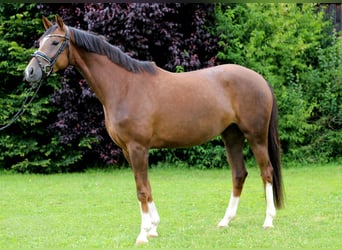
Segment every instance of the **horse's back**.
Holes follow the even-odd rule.
[[[260,74],[250,69],[240,65],[234,64],[226,64],[217,66],[183,73],[169,73],[169,77],[173,78],[173,80],[167,82],[168,87],[178,89],[175,91],[183,90],[183,95],[186,89],[196,93],[207,93],[203,95],[211,96],[211,94],[219,97],[221,94],[232,97],[239,95],[244,95],[244,97],[248,97],[250,95],[267,95],[270,97],[271,92],[267,82]]]

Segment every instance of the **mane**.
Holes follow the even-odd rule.
[[[111,61],[120,66],[133,73],[146,72],[152,74],[156,73],[156,68],[154,62],[144,61],[140,61],[133,58],[127,55],[117,47],[112,45],[99,36],[94,35],[90,33],[74,28],[70,27],[73,35],[75,44],[79,47],[84,49],[87,51],[107,56]]]

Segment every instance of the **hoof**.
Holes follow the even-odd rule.
[[[135,243],[135,245],[143,245],[148,243],[148,242],[147,238],[146,240],[141,239],[137,239]]]
[[[264,220],[263,228],[265,229],[269,229],[273,228],[273,219],[275,215],[276,214],[271,215],[267,214],[266,217],[265,222]]]
[[[229,223],[229,222],[224,221],[226,220],[222,220],[218,223],[217,227],[220,228],[227,228]]]
[[[263,225],[263,228],[266,230],[274,228],[275,227],[271,224],[272,225]]]
[[[155,225],[153,224],[151,229],[149,231],[147,235],[148,238],[155,238],[159,236],[158,232],[157,231],[157,225]]]
[[[158,233],[154,234],[149,233],[148,236],[148,238],[157,238],[159,236]]]
[[[136,240],[136,243],[134,244],[139,245],[147,244],[148,242],[147,233],[144,231],[142,231],[139,235]]]
[[[159,236],[158,232],[154,231],[156,232],[150,232],[152,231],[149,232],[147,237],[150,238],[157,238]]]

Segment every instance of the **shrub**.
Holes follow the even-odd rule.
[[[0,36],[3,38],[0,42],[0,69],[2,80],[0,88],[1,97],[0,101],[1,111],[0,116],[1,126],[7,124],[11,119],[20,109],[25,99],[28,95],[27,91],[30,87],[23,80],[23,71],[26,67],[27,61],[34,49],[24,49],[33,45],[33,41],[38,39],[37,34],[41,33],[41,21],[36,12],[34,12],[35,4],[11,4],[7,3],[0,6]],[[49,120],[56,109],[49,103],[50,95],[58,85],[58,79],[53,77],[50,81],[43,84],[37,95],[29,107],[24,107],[25,113],[11,126],[4,130],[0,131],[0,168],[13,169],[19,172],[49,172],[48,168],[54,167],[52,155],[61,150],[54,141],[54,135],[46,135],[46,128]]]
[[[0,123],[5,124],[18,110],[22,104],[28,87],[22,80],[22,73],[43,29],[41,22],[41,13],[51,18],[57,13],[62,16],[68,25],[104,35],[107,40],[137,59],[155,61],[157,65],[171,71],[182,72],[211,66],[217,63],[237,63],[253,69],[263,75],[274,86],[279,108],[279,127],[284,157],[308,162],[333,160],[341,156],[342,90],[341,84],[342,74],[342,46],[332,28],[332,24],[314,4],[234,4],[228,5],[160,3],[156,4],[115,3],[95,4],[88,3],[66,4],[14,4],[6,3],[0,5],[0,72],[2,77],[0,107]],[[63,73],[53,75],[44,83],[31,105],[25,108],[25,113],[10,127],[0,133],[0,168],[11,169],[20,172],[52,173],[56,172],[81,171],[96,164],[114,164],[118,167],[123,161],[121,150],[112,142],[104,128],[102,107],[81,76],[70,66]],[[185,161],[191,166],[206,168],[226,166],[224,147],[220,139],[216,138],[208,144],[187,149],[151,150],[150,162],[167,161],[172,162]],[[251,155],[246,146],[245,154],[248,159]]]
[[[341,103],[341,45],[335,38],[330,20],[325,20],[324,11],[319,11],[314,4],[239,4],[234,6],[218,5],[216,10],[217,18],[217,33],[220,37],[218,59],[222,62],[240,64],[253,69],[261,74],[273,85],[278,102],[279,110],[279,125],[281,142],[284,154],[288,157],[305,161],[331,159],[339,155],[340,150],[332,136],[341,131],[340,107]],[[317,149],[317,142],[324,140],[329,147]]]

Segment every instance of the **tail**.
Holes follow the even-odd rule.
[[[281,161],[280,144],[278,132],[278,110],[276,100],[273,92],[271,88],[273,99],[273,103],[271,116],[269,125],[268,140],[268,151],[270,160],[273,167],[273,192],[274,202],[277,209],[281,208],[284,204],[284,191],[282,178],[281,165]]]

